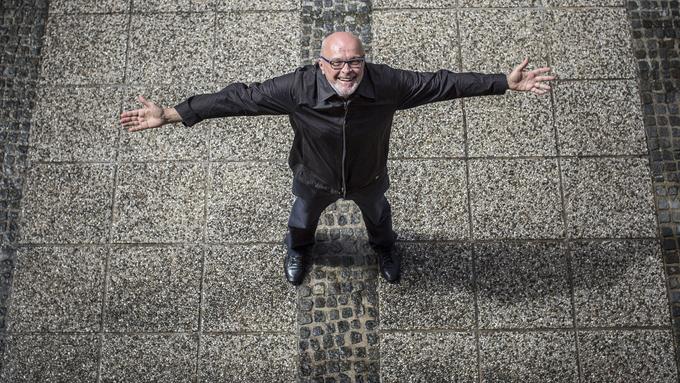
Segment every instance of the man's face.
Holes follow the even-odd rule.
[[[358,66],[348,63],[344,63],[340,69],[334,69],[329,62],[348,61],[364,57],[364,53],[363,49],[359,41],[351,35],[347,34],[339,33],[328,37],[322,53],[322,59],[319,60],[319,65],[322,72],[330,84],[339,96],[345,98],[349,97],[358,87],[363,77],[364,73],[365,65],[362,61]],[[323,58],[327,59],[327,62]]]

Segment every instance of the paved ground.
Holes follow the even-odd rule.
[[[104,2],[3,0],[2,45],[2,246],[0,290],[0,381],[5,382],[184,382],[678,382],[676,329],[680,315],[680,267],[677,245],[680,205],[677,198],[680,125],[679,2],[675,1],[571,0],[312,1],[112,0]],[[230,82],[262,80],[313,60],[321,36],[338,29],[352,30],[365,40],[371,61],[417,70],[505,72],[528,54],[534,66],[550,65],[560,77],[549,97],[516,94],[435,104],[398,113],[392,134],[390,199],[404,259],[404,278],[398,286],[379,281],[374,257],[367,246],[361,216],[353,202],[339,201],[323,214],[312,271],[301,288],[290,287],[282,277],[282,239],[292,198],[286,159],[292,136],[285,117],[232,118],[129,135],[117,125],[119,111],[134,107],[137,93],[170,106],[197,92],[213,91]]]

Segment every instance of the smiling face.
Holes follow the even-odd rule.
[[[361,42],[357,37],[350,33],[346,32],[337,32],[326,37],[322,43],[321,55],[327,60],[332,61],[343,60],[343,61],[355,59],[364,56],[365,53]],[[319,66],[322,72],[332,87],[340,97],[347,98],[357,89],[364,75],[365,63],[355,68],[346,63],[341,69],[333,69],[328,61],[320,59]]]

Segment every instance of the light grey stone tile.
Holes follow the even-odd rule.
[[[604,7],[608,6],[615,7],[623,7],[625,4],[625,0],[542,0],[544,6],[551,7]]]
[[[202,336],[199,364],[200,382],[224,382],[243,383],[257,382],[288,383],[296,380],[296,339],[295,335],[272,334],[250,335],[223,335],[206,335]]]
[[[553,126],[552,109],[549,98],[527,93],[508,92],[505,96],[495,97],[477,97],[465,101],[465,111],[467,123],[468,152],[470,156],[543,156],[556,154],[555,134]]]
[[[649,165],[647,159],[583,158],[580,159],[562,159],[562,169],[564,192],[564,200],[567,217],[569,236],[578,238],[656,237],[656,222],[654,214],[654,206]]]
[[[583,332],[579,333],[579,350],[582,373],[582,381],[596,382],[658,383],[667,383],[676,382],[678,378],[674,355],[673,336],[670,330],[648,330],[626,331]]]
[[[545,40],[541,37],[545,35],[543,24],[546,17],[544,11],[525,9],[485,9],[460,12],[461,53],[464,71],[469,71],[485,73],[508,73],[527,56],[530,60],[527,70],[531,70],[546,65],[548,51]]]
[[[431,239],[444,240],[468,238],[469,234],[468,209],[465,179],[465,165],[463,160],[395,160],[388,163],[390,169],[391,187],[386,194],[392,206],[393,224],[395,230],[401,239],[411,240],[416,239]]]
[[[462,7],[526,7],[541,6],[541,0],[459,0],[459,5]]]
[[[381,381],[385,383],[418,382],[477,382],[477,364],[474,335],[470,333],[403,333],[381,333]]]
[[[387,284],[381,278],[379,289],[380,323],[381,329],[414,329],[471,328],[475,325],[474,293],[472,283],[472,253],[469,245],[438,244],[413,244],[399,243],[396,248],[402,257],[402,276],[399,284]]]
[[[373,9],[392,8],[455,8],[457,4],[456,3],[457,0],[434,0],[436,1],[420,0],[373,0],[372,5]]]
[[[130,7],[130,0],[108,0],[95,2],[88,0],[51,0],[49,3],[49,11],[51,14],[72,13],[105,13],[128,12]]]
[[[106,383],[125,382],[186,382],[195,380],[196,360],[198,345],[198,335],[180,334],[168,334],[158,335],[154,334],[142,335],[114,334],[105,335],[102,348],[101,381]]]
[[[124,161],[192,160],[208,160],[208,144],[213,123],[206,121],[188,128],[180,123],[165,126],[159,129],[149,129],[139,132],[129,132],[123,128],[121,135],[119,151],[119,160]],[[186,86],[171,86],[159,86],[131,87],[124,97],[123,110],[134,110],[144,107],[136,98],[140,95],[162,107],[173,107],[195,94],[216,92],[215,86],[202,85]]]
[[[22,201],[21,243],[102,243],[108,240],[111,218],[111,204],[113,196],[113,166],[105,164],[36,164],[27,172]]]
[[[38,99],[33,113],[30,140],[30,158],[35,161],[111,161],[115,159],[119,128],[118,114],[121,96],[121,92],[117,88],[105,87],[88,88],[82,87],[44,87],[39,90]]]
[[[212,0],[216,1],[217,11],[244,10],[298,10],[301,6],[301,2],[296,0],[279,0],[275,1],[263,0],[234,0],[220,1]]]
[[[391,134],[390,156],[399,158],[410,157],[464,157],[463,119],[462,110],[460,103],[451,101],[435,103],[411,109],[398,111],[395,115]]]
[[[203,295],[203,331],[295,331],[295,290],[284,278],[282,265],[286,251],[284,245],[234,245],[232,246],[212,246],[208,248],[206,255]]]
[[[200,297],[201,273],[203,250],[197,246],[167,247],[126,247],[113,248],[109,263],[105,324],[106,330],[126,332],[135,331],[155,332],[182,331],[197,331]]]
[[[569,82],[561,83],[555,88],[556,126],[559,137],[560,151],[562,155],[603,155],[644,154],[647,150],[638,89],[635,81],[593,81],[591,82]]]
[[[539,383],[570,382],[575,383],[579,381],[577,365],[576,344],[576,338],[574,332],[540,332],[520,333],[511,332],[503,333],[482,334],[479,339],[480,345],[481,382],[516,382]]]
[[[668,307],[663,270],[663,265],[658,242],[654,240],[644,241],[631,241],[572,242],[572,256],[574,280],[574,297],[577,322],[579,326],[606,326],[669,325]]]
[[[636,74],[637,66],[632,53],[630,31],[625,9],[607,8],[571,9],[549,11],[548,32],[551,43],[551,49],[550,53],[553,64],[553,72],[563,79],[602,78],[633,78]]]
[[[203,164],[174,162],[165,163],[134,163],[121,165],[118,170],[118,185],[116,190],[113,217],[113,242],[194,242],[202,240],[205,221],[205,194],[207,169]]]
[[[101,247],[32,247],[17,250],[12,292],[8,315],[8,329],[14,332],[42,331],[63,332],[92,332],[100,330],[105,258],[107,251]]]
[[[458,46],[459,42],[456,31],[456,15],[454,11],[444,10],[423,10],[383,11],[375,10],[372,16],[372,25],[373,35],[372,46],[373,50],[372,55],[374,62],[387,64],[396,68],[426,71],[435,71],[441,69],[457,70],[459,66]]]
[[[206,11],[214,10],[215,4],[215,0],[133,0],[133,8],[135,12],[175,12]]]
[[[134,84],[142,83],[149,84],[196,83],[204,83],[211,80],[214,54],[215,13],[160,13],[158,14],[136,14],[132,16],[128,56],[126,82]]]
[[[0,381],[16,383],[52,382],[71,382],[75,383],[96,381],[98,372],[98,354],[100,343],[97,335],[64,335],[41,334],[37,335],[11,335],[6,337],[6,348],[2,362],[3,367],[0,373]]]
[[[44,39],[41,76],[50,83],[61,84],[100,84],[119,83],[123,82],[126,49],[128,16],[123,14],[102,14],[100,15],[54,15],[49,18]]]
[[[243,242],[282,241],[287,229],[287,222],[293,198],[291,191],[292,181],[292,173],[284,162],[260,163],[249,163],[212,163],[210,170],[210,181],[208,194],[207,241],[212,243],[233,242]]]
[[[215,65],[216,80],[220,82],[244,82],[263,81],[270,78],[291,72],[301,64],[299,42],[301,26],[298,12],[243,12],[218,13],[216,22]]]
[[[286,160],[293,142],[293,131],[287,116],[249,116],[245,117],[233,117],[211,121],[212,132],[211,141],[211,160],[243,161],[254,160]]]
[[[478,238],[559,238],[563,236],[563,227],[558,168],[557,161],[549,159],[520,159],[502,160],[470,160],[469,165],[470,193],[473,227],[473,237]]]
[[[559,243],[487,243],[477,245],[475,249],[477,256],[477,272],[479,323],[479,328],[527,328],[568,327],[572,326],[572,309],[567,260],[562,247]]]

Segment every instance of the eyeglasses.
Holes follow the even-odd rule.
[[[350,68],[360,68],[365,61],[365,56],[358,57],[348,60],[329,60],[322,56],[320,58],[329,63],[332,69],[337,70],[344,68],[345,64],[348,64]]]

